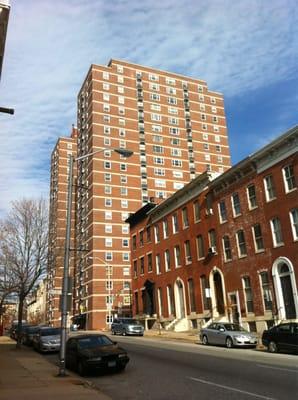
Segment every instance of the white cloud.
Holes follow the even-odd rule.
[[[11,1],[11,12],[1,86],[1,105],[15,107],[15,116],[0,115],[0,121],[3,140],[0,151],[2,167],[0,175],[9,179],[9,188],[2,178],[0,183],[1,199],[0,211],[7,209],[8,202],[26,194],[46,193],[50,154],[58,136],[67,135],[76,119],[75,112],[76,96],[91,63],[106,64],[110,58],[121,58],[134,62],[197,77],[206,80],[210,89],[224,92],[228,96],[240,96],[250,90],[261,88],[265,85],[291,78],[297,72],[298,58],[298,13],[295,0],[249,1],[220,0],[216,1],[172,0],[128,0],[50,1],[29,0],[24,1]]]

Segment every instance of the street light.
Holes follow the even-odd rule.
[[[69,168],[68,185],[67,208],[66,226],[65,247],[64,257],[63,278],[62,286],[61,307],[61,339],[60,356],[59,369],[58,376],[62,377],[66,376],[65,367],[65,354],[66,348],[67,326],[67,317],[68,313],[67,306],[68,284],[69,261],[70,251],[71,222],[72,202],[73,171],[74,162],[80,160],[91,157],[96,154],[101,153],[107,150],[111,150],[127,158],[133,155],[133,151],[125,149],[117,148],[103,148],[93,152],[74,158],[72,154],[69,155]]]

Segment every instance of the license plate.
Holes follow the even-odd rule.
[[[115,367],[116,365],[116,361],[109,361],[108,363],[108,367]]]

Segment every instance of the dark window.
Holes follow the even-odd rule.
[[[259,251],[264,249],[264,245],[262,235],[261,225],[259,224],[257,224],[253,226],[253,230],[255,243],[255,247],[256,251]]]
[[[234,193],[232,196],[232,200],[233,210],[234,216],[237,216],[241,214],[241,208],[239,195],[238,193]]]
[[[221,201],[219,204],[220,221],[220,222],[224,222],[227,221],[227,213],[226,206],[224,201]]]
[[[144,257],[141,257],[140,260],[140,273],[141,275],[144,274]]]
[[[188,212],[186,207],[182,209],[182,213],[183,227],[185,228],[189,227]]]
[[[225,235],[223,238],[224,255],[225,261],[228,261],[232,259],[232,254],[230,242],[229,236]]]
[[[238,251],[239,257],[247,255],[247,251],[245,239],[244,232],[243,230],[240,230],[236,232],[237,237],[238,247]]]
[[[197,249],[197,255],[198,259],[203,258],[205,255],[204,248],[204,244],[203,237],[202,235],[198,235],[196,239]]]
[[[260,273],[262,288],[264,304],[265,310],[272,310],[272,297],[269,282],[269,276],[267,271],[265,271]]]
[[[140,246],[143,246],[144,244],[144,231],[142,231],[144,230],[140,231],[139,236],[140,234]]]
[[[149,272],[153,271],[152,270],[152,255],[151,253],[147,255],[148,271]]]
[[[200,214],[200,206],[198,201],[196,201],[193,203],[194,213],[194,220],[195,222],[200,221],[201,217]]]
[[[252,184],[247,187],[247,193],[248,197],[249,207],[251,209],[255,208],[257,206],[257,202],[256,193],[255,185]]]
[[[248,276],[244,276],[246,277],[243,277],[243,282],[245,297],[246,304],[246,308],[248,313],[254,311],[253,302],[253,296],[250,279]]]
[[[149,227],[146,227],[146,231],[147,241],[150,242],[151,242],[151,227],[147,226]]]
[[[135,250],[136,248],[136,235],[133,235],[132,240],[132,249]]]
[[[191,254],[191,250],[190,241],[188,240],[186,241],[185,241],[184,245],[185,255],[185,259],[186,263],[190,263],[192,260]]]
[[[202,275],[200,279],[201,279],[202,294],[203,302],[203,306],[204,310],[211,310],[211,299],[209,282],[205,275]]]

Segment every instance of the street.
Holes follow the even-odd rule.
[[[254,399],[287,400],[296,398],[298,387],[298,379],[297,356],[284,354],[270,354],[266,352],[247,349],[229,349],[211,346],[206,347],[196,344],[173,342],[165,340],[161,341],[143,338],[123,337],[112,337],[128,351],[130,356],[130,361],[124,373],[116,374],[109,374],[102,376],[90,376],[86,378],[92,384],[114,400],[130,400],[134,399],[151,400],[180,400],[184,397],[188,399],[200,399],[239,400]]]

